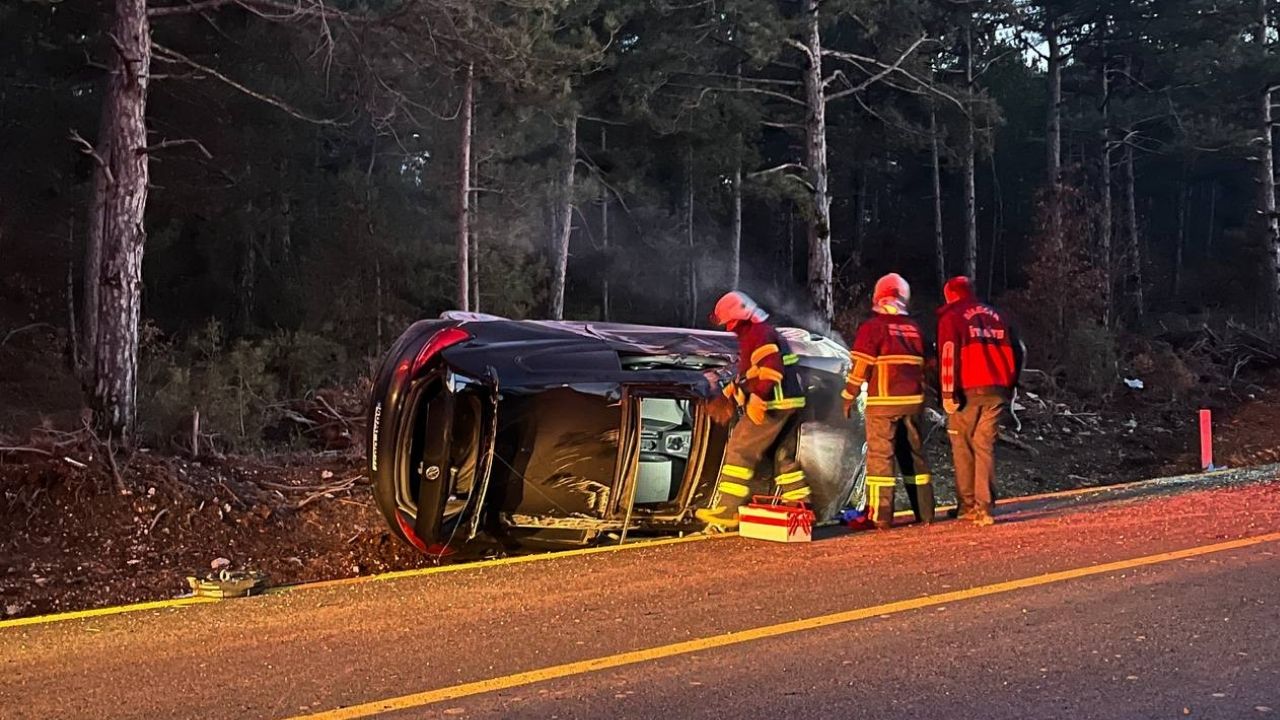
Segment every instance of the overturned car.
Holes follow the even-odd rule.
[[[481,531],[508,544],[587,544],[639,535],[670,535],[703,530],[693,512],[712,503],[729,429],[713,424],[706,409],[722,381],[732,376],[737,344],[730,333],[618,324],[513,320],[477,314],[445,313],[440,319],[419,321],[404,332],[385,357],[374,384],[368,427],[368,466],[377,503],[396,535],[425,553],[438,554],[472,541]],[[812,505],[819,522],[830,520],[860,492],[864,441],[860,419],[844,419],[839,398],[849,363],[847,350],[831,339],[795,328],[780,329],[795,354],[808,397],[801,429],[800,458],[813,490]]]

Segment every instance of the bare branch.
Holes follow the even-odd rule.
[[[702,89],[702,96],[709,92],[738,92],[761,95],[781,100],[801,106],[806,106],[805,102],[787,94],[761,88],[748,87],[700,88],[693,86],[680,85],[672,84],[672,87],[684,89]]]
[[[883,115],[867,104],[862,95],[855,95],[854,99],[865,112],[885,125],[896,129],[902,132],[914,135],[923,138],[931,138],[930,133],[921,131],[904,124],[893,121]]]
[[[935,83],[931,83],[902,68],[900,62],[890,65],[871,57],[835,50],[823,50],[825,55],[847,62],[865,72],[867,71],[863,64],[881,68],[885,71],[870,77],[869,82],[881,81],[890,75],[901,75],[914,83],[926,92],[933,94],[955,105],[967,116],[968,111],[964,103],[950,94],[941,90]],[[843,96],[858,91],[857,87],[834,94],[828,100]]]
[[[187,139],[171,140],[164,140],[155,145],[139,149],[138,154],[149,153],[153,153],[168,148],[187,145],[194,145],[206,159],[213,160],[213,155],[199,140],[188,138]]]
[[[746,83],[798,87],[802,86],[804,82],[793,80],[762,78],[755,78],[724,73],[701,73],[690,72],[678,74],[689,75],[704,78],[711,78],[732,80]]]
[[[149,17],[161,17],[177,15],[193,14],[219,8],[223,6],[236,3],[238,0],[204,0],[200,2],[192,2],[188,1],[186,5],[165,6],[148,8],[147,13]]]
[[[852,87],[847,90],[836,94],[841,95],[861,92],[882,79],[891,73],[901,71],[901,65],[918,47],[928,39],[926,35],[921,35],[918,39],[902,52],[896,60],[890,65],[884,66],[881,71],[870,77],[859,85]]]
[[[2,347],[10,341],[17,334],[42,327],[51,327],[48,323],[38,322],[37,323],[33,323],[8,331],[2,339],[0,339],[0,347]]]
[[[254,91],[211,68],[200,64],[184,55],[153,42],[152,47],[156,55],[156,59],[165,62],[180,63],[207,74],[219,80],[244,94],[278,108],[294,118],[318,125],[333,126],[341,126],[345,124],[333,119],[311,117],[294,108],[279,98]]]
[[[273,20],[287,20],[302,17],[341,18],[350,21],[366,21],[370,19],[348,13],[326,6],[322,0],[310,0],[309,7],[300,0],[292,4],[278,0],[188,0],[184,5],[167,5],[149,8],[147,12],[149,17],[162,17],[194,14],[219,9],[228,5],[236,5],[260,17]],[[274,10],[280,14],[267,14],[264,10]]]
[[[785,42],[789,45],[801,51],[810,62],[814,60],[813,55],[807,45],[793,38],[790,38]]]
[[[790,171],[803,172],[807,172],[808,168],[802,164],[794,163],[785,163],[774,167],[749,173],[746,177],[753,179],[781,172],[784,173]]]
[[[81,152],[92,158],[95,162],[106,174],[107,182],[114,183],[114,177],[110,167],[98,152],[95,147],[80,135],[77,130],[71,129],[69,136],[70,140],[80,146]]]
[[[627,122],[603,118],[598,116],[586,115],[579,115],[578,118],[581,121],[585,121],[594,122],[606,125],[623,127],[627,126]]]

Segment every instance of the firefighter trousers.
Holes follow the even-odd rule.
[[[717,489],[719,514],[725,517],[732,517],[739,507],[749,501],[752,494],[773,494],[790,501],[808,501],[811,492],[798,459],[798,445],[800,426],[799,410],[768,410],[763,423],[758,425],[744,417],[735,424],[729,436]],[[772,460],[774,474],[771,488],[765,485],[756,475],[765,460]]]
[[[973,511],[990,514],[993,508],[993,489],[995,477],[995,448],[1001,423],[1008,408],[1008,401],[1000,395],[976,395],[967,398],[959,411],[949,417],[948,435],[951,443],[955,470],[958,510],[962,513]]]
[[[897,474],[902,476],[913,512],[917,521],[930,522],[934,519],[934,495],[929,465],[924,453],[921,428],[922,418],[919,408],[911,408],[909,412],[886,412],[882,410],[867,412],[865,416],[867,449],[866,460],[866,476],[868,499],[868,509],[871,520],[880,526],[891,524],[894,512],[894,496]]]

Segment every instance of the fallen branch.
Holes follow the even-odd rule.
[[[348,491],[353,487],[355,478],[351,478],[346,483],[319,490],[301,501],[296,505],[296,509],[301,509],[315,500],[326,496],[330,496],[334,493]]]
[[[216,477],[217,483],[231,496],[242,509],[248,509],[250,506],[246,503],[229,487],[221,476]]]
[[[155,515],[147,530],[147,534],[151,535],[154,529],[161,518],[169,512],[169,508],[163,508]]]
[[[53,453],[39,448],[15,446],[7,446],[3,447],[0,447],[0,453],[33,453],[51,457]]]
[[[124,480],[115,460],[115,455],[110,438],[105,445],[105,455],[108,461],[108,466],[114,480],[118,493],[122,496],[128,496],[132,494],[125,484]]]

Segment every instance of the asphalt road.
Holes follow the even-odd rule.
[[[1280,717],[1280,482],[1253,474],[1194,485],[1173,483],[1005,506],[997,526],[983,529],[951,523],[828,537],[803,547],[721,539],[311,589],[258,598],[0,629],[0,718],[119,717],[123,718],[454,717],[602,718],[707,717],[1027,718]]]

